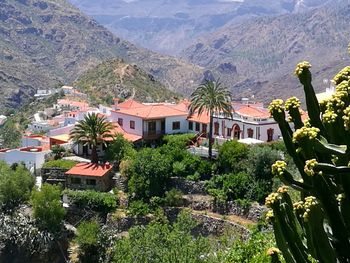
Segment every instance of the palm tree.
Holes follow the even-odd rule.
[[[191,114],[197,111],[198,115],[200,115],[204,112],[208,113],[210,117],[209,132],[209,159],[213,158],[212,157],[212,149],[213,127],[213,114],[222,112],[226,116],[232,117],[233,108],[231,102],[231,95],[230,91],[219,82],[219,80],[213,81],[206,80],[206,82],[200,85],[191,95],[191,97],[189,109]]]
[[[97,146],[102,143],[105,144],[105,139],[114,137],[111,133],[113,126],[105,117],[100,117],[95,113],[90,113],[85,116],[84,120],[78,122],[72,130],[70,135],[73,139],[74,143],[84,143],[84,145],[90,145],[92,150],[91,159],[92,163],[98,163]]]

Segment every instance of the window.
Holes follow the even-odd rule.
[[[253,138],[254,133],[253,129],[250,128],[247,130],[248,138]]]
[[[74,184],[81,184],[81,178],[77,178],[73,177],[72,179],[71,177],[71,183]]]
[[[232,135],[232,129],[231,128],[227,128],[227,137],[231,137]]]
[[[96,180],[94,179],[86,179],[86,184],[88,185],[92,185],[92,186],[96,185]]]
[[[200,130],[200,123],[196,123],[195,128],[195,130],[199,132]]]
[[[193,130],[193,122],[190,121],[189,124],[189,130]]]
[[[135,121],[130,121],[130,129],[135,129]]]
[[[207,124],[202,124],[202,133],[207,133]]]
[[[216,122],[214,124],[214,135],[219,135],[219,124],[220,123]]]
[[[118,123],[122,128],[123,124],[123,119],[122,118],[118,118]]]
[[[172,129],[175,130],[180,130],[180,123],[178,120],[177,122],[173,122],[172,125]]]

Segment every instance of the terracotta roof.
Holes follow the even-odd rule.
[[[260,118],[270,118],[270,114],[268,110],[268,109],[263,108],[259,107],[256,107],[252,105],[244,105],[246,106],[242,106],[238,109],[235,109],[235,112],[240,115],[247,117]]]
[[[62,105],[70,105],[75,107],[79,107],[80,109],[84,109],[89,107],[88,103],[84,102],[77,101],[66,99],[59,99],[57,102],[57,104]]]
[[[207,124],[211,123],[210,122],[210,117],[208,112],[206,111],[204,112],[200,115],[199,116],[197,112],[194,113],[190,116],[188,118],[189,121],[197,122]]]
[[[114,135],[118,134],[122,134],[125,139],[130,141],[135,142],[143,138],[141,136],[129,133],[128,133],[117,123],[113,123],[114,127],[114,128],[110,133]],[[112,138],[106,138],[106,141],[111,141],[114,139]]]
[[[134,108],[143,107],[146,106],[141,103],[137,102],[137,101],[132,99],[128,99],[123,102],[118,104],[117,106],[118,108],[127,109]]]
[[[120,113],[125,114],[142,118],[143,119],[155,119],[168,117],[177,116],[187,116],[188,112],[187,111],[183,111],[173,107],[172,105],[157,104],[155,105],[142,105],[142,107],[133,108],[127,109],[121,109],[116,112]]]
[[[114,165],[105,165],[107,164],[102,165],[90,163],[80,163],[76,165],[64,174],[71,175],[89,176],[94,177],[102,177],[107,173],[112,170],[113,166]]]

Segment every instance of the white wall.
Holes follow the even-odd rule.
[[[137,135],[142,136],[143,134],[143,120],[140,118],[135,116],[125,115],[127,114],[122,114],[117,111],[112,111],[111,114],[111,120],[114,122],[118,122],[118,118],[122,118],[123,120],[123,124],[122,128],[128,133]],[[132,119],[135,123],[135,129],[130,129],[130,121],[132,121]]]
[[[187,116],[177,116],[173,117],[167,117],[165,120],[165,133],[168,134],[183,133],[187,133],[188,131],[188,125]],[[180,130],[173,130],[173,122],[177,122],[178,120],[180,123]]]
[[[26,167],[29,169],[33,167],[35,164],[35,168],[38,169],[42,168],[43,163],[44,164],[45,160],[45,156],[51,152],[51,151],[36,152],[32,152],[22,151],[16,149],[14,150],[10,150],[6,152],[0,152],[0,160],[2,160],[6,162],[6,163],[10,165],[14,163],[21,163],[21,162],[25,163]]]
[[[274,129],[273,138],[273,140],[277,140],[281,134],[277,123],[275,122],[270,121],[253,122],[245,120],[237,120],[224,119],[225,121],[225,134],[222,134],[222,119],[216,119],[215,117],[214,122],[214,123],[218,120],[219,124],[219,136],[227,138],[227,128],[232,128],[234,124],[236,124],[240,127],[241,133],[240,139],[247,138],[248,138],[248,129],[252,129],[253,131],[253,138],[256,139],[261,140],[266,142],[268,139],[267,130],[271,128]],[[231,137],[235,136],[234,135],[234,131],[232,130],[232,132]],[[213,131],[214,133],[214,128]]]

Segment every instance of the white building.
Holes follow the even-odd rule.
[[[6,149],[0,150],[0,160],[1,160],[5,161],[8,165],[11,165],[15,163],[24,163],[25,166],[30,170],[34,169],[34,170],[42,168],[43,164],[45,163],[45,159],[47,155],[51,152],[48,148],[46,149],[43,147],[24,147],[26,148],[12,149]]]
[[[159,103],[161,104],[148,104],[148,105],[137,102],[133,100],[128,100],[115,106],[111,113],[111,120],[118,123],[126,133],[137,135],[141,137],[145,140],[151,140],[160,138],[161,135],[167,134],[186,133],[188,130],[187,118],[188,114],[187,110],[184,110],[177,105],[173,104]]]

